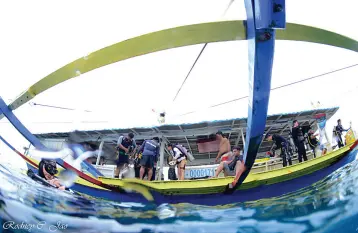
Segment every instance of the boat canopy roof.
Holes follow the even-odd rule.
[[[194,164],[202,164],[200,159],[210,160],[216,157],[216,152],[199,153],[198,142],[208,140],[215,135],[216,131],[222,131],[229,140],[232,146],[237,145],[243,148],[243,144],[242,135],[246,137],[247,118],[236,118],[216,121],[208,121],[189,124],[168,125],[164,125],[153,127],[129,128],[123,129],[118,128],[80,131],[70,132],[55,132],[36,134],[34,135],[46,144],[50,142],[62,141],[68,141],[75,133],[77,142],[90,142],[99,144],[103,140],[105,143],[107,152],[112,148],[114,148],[119,136],[127,134],[131,132],[134,133],[136,142],[139,146],[145,139],[149,139],[156,136],[162,137],[164,141],[172,143],[178,143],[183,145],[189,149],[196,159]],[[317,128],[315,121],[314,115],[321,113],[325,113],[328,121],[337,111],[339,107],[332,107],[333,108],[307,110],[298,112],[278,114],[267,116],[265,133],[278,134],[288,137],[293,120],[298,120],[302,126],[310,127],[316,130]],[[272,146],[272,142],[263,141],[258,152],[263,153],[269,150]]]

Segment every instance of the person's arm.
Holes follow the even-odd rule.
[[[56,179],[49,180],[49,183],[54,185],[60,190],[65,190],[65,186],[61,185],[61,184],[58,179],[54,178]]]

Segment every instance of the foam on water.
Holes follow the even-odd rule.
[[[32,232],[52,232],[53,228],[60,232],[196,232],[288,232],[292,233],[307,232],[356,232],[358,225],[358,162],[354,161],[318,182],[308,187],[280,197],[259,200],[254,202],[234,203],[228,205],[211,207],[195,205],[185,203],[173,205],[165,204],[158,206],[153,204],[133,203],[117,203],[85,196],[77,196],[51,188],[45,187],[28,178],[22,171],[9,169],[5,166],[0,166],[0,215],[3,227],[11,229],[8,220],[18,224],[23,223],[33,227]]]

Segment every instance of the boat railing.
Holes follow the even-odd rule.
[[[94,167],[99,171],[106,177],[109,177],[114,178],[115,171],[116,167],[115,165],[108,165],[104,166],[102,165],[95,165]]]

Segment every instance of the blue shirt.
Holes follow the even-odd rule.
[[[153,156],[157,158],[159,154],[160,147],[158,143],[156,141],[152,140],[145,140],[141,146],[138,152],[139,153],[143,152],[142,153],[142,155],[147,156]]]

